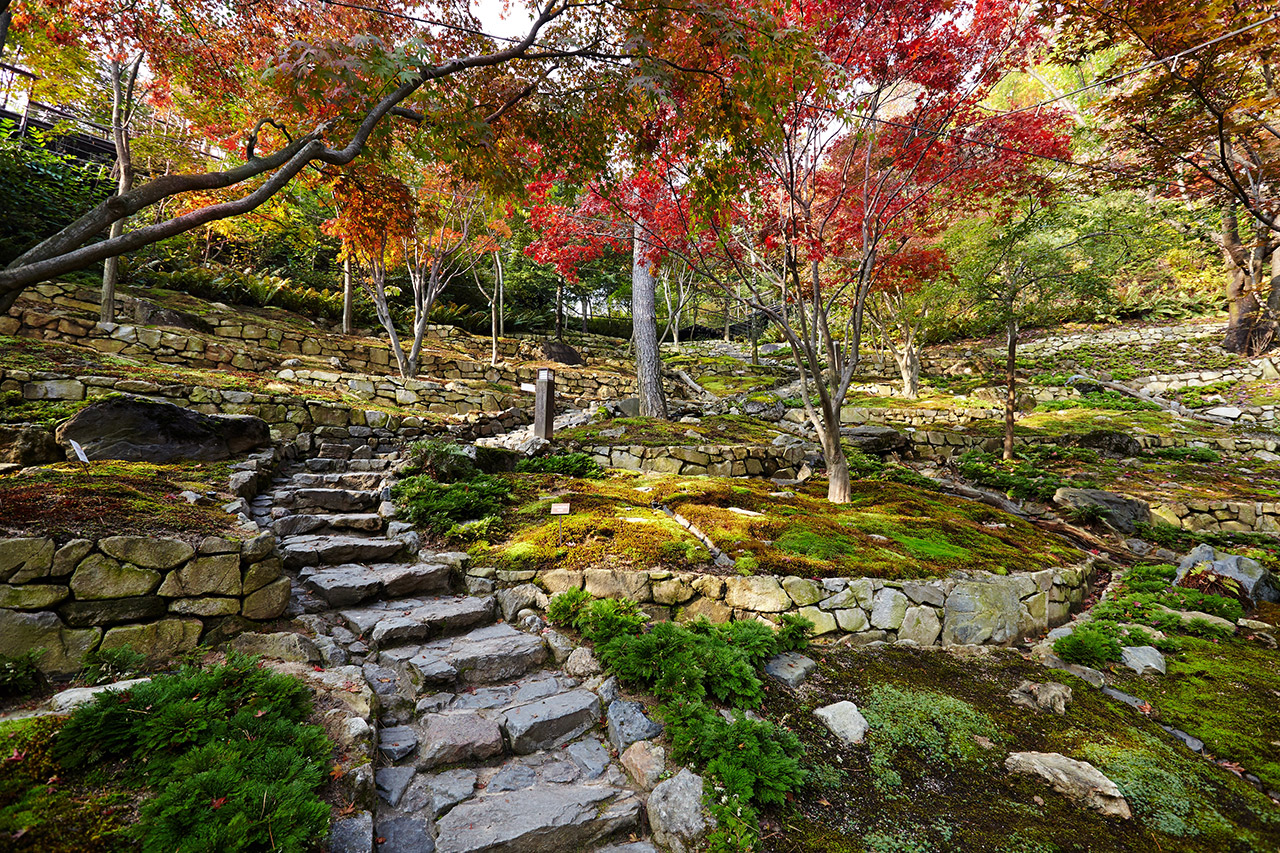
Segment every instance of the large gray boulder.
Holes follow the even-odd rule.
[[[1150,505],[1145,502],[1102,490],[1061,487],[1055,493],[1052,500],[1059,506],[1068,507],[1097,506],[1103,510],[1105,521],[1121,533],[1134,533],[1136,523],[1150,523],[1151,519]]]
[[[439,853],[557,853],[592,849],[593,845],[623,830],[635,828],[639,823],[639,801],[608,786],[566,785],[546,785],[523,790],[477,796],[458,805],[438,822],[436,848]]]
[[[841,440],[866,454],[880,455],[907,450],[912,446],[910,439],[899,431],[887,426],[869,424],[853,427],[845,427],[840,430]]]
[[[943,614],[942,645],[971,645],[987,643],[1011,644],[1033,629],[1034,622],[1012,587],[1004,583],[976,581],[963,581],[957,583],[947,596]]]
[[[81,445],[89,459],[115,459],[164,463],[182,460],[213,461],[224,460],[268,444],[270,440],[269,428],[263,420],[253,416],[206,415],[168,403],[125,395],[105,399],[89,405],[59,427],[56,434],[57,441],[66,448],[73,439]]]
[[[1203,565],[1216,574],[1236,580],[1250,597],[1257,601],[1280,602],[1280,580],[1257,561],[1250,558],[1218,551],[1208,544],[1200,544],[1179,562],[1176,579],[1180,582],[1192,568]]]

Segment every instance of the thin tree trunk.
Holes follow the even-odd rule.
[[[117,195],[123,195],[132,189],[133,179],[133,168],[128,135],[128,123],[130,118],[132,95],[142,58],[140,54],[128,69],[118,60],[113,60],[110,65],[112,80],[112,104],[111,127],[116,156],[117,182]],[[115,294],[118,281],[119,261],[117,255],[104,260],[100,310],[100,323],[112,323],[115,319]],[[110,238],[117,238],[123,235],[124,219],[112,223],[109,233]]]
[[[343,259],[343,298],[342,321],[342,334],[351,335],[353,331],[353,317],[354,285],[350,257]]]
[[[563,279],[557,284],[556,301],[556,316],[555,331],[557,340],[563,340],[564,322],[564,284]]]
[[[638,393],[640,404],[640,415],[667,420],[668,415],[661,375],[661,363],[658,342],[656,310],[656,279],[648,261],[644,257],[641,225],[637,224],[634,229],[632,295],[633,338],[635,343]]]
[[[11,21],[12,13],[10,9],[10,0],[0,0],[0,8],[5,9],[0,14],[0,57],[4,56],[3,55],[7,40],[7,35]]]
[[[1011,461],[1014,457],[1014,431],[1016,400],[1016,352],[1018,328],[1017,319],[1009,319],[1007,326],[1007,353],[1006,370],[1007,392],[1006,398],[1003,451],[1003,459]]]

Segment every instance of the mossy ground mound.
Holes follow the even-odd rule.
[[[817,674],[797,692],[771,684],[765,706],[768,718],[795,731],[806,748],[809,783],[793,802],[769,815],[764,849],[770,853],[1067,853],[1126,853],[1130,851],[1271,853],[1280,842],[1280,808],[1228,771],[1192,754],[1148,718],[1064,673],[1044,669],[1012,652],[962,658],[935,651],[884,648],[876,651],[830,650],[821,661]],[[1134,812],[1133,820],[1108,819],[1068,800],[1038,780],[1008,774],[1002,764],[1009,751],[1058,752],[1094,764],[1120,786]],[[868,716],[874,726],[865,746],[849,747],[838,741],[812,713],[815,708],[846,699],[871,708],[886,686],[912,698],[914,708],[936,709],[929,723],[922,739],[918,726]],[[1015,706],[1005,695],[1022,680],[1067,682],[1075,694],[1063,717]],[[1255,711],[1271,698],[1253,695],[1239,707],[1242,715]],[[933,749],[955,735],[956,749]],[[976,738],[972,734],[990,725],[995,728]],[[901,777],[896,785],[887,770]]]
[[[512,475],[514,502],[504,517],[510,535],[472,548],[474,557],[515,568],[576,568],[633,565],[641,570],[660,566],[687,570],[709,556],[697,541],[654,505],[665,505],[689,520],[732,557],[743,574],[771,573],[812,577],[833,576],[925,577],[945,575],[956,569],[984,569],[995,572],[1029,571],[1076,562],[1078,554],[1035,527],[991,507],[882,481],[855,481],[851,503],[836,506],[826,501],[824,483],[814,482],[784,492],[769,481],[612,472],[602,480],[562,480],[550,475]],[[550,504],[568,501],[573,512],[561,521],[549,516]]]
[[[234,526],[234,518],[219,508],[232,497],[227,493],[231,463],[189,463],[169,465],[103,460],[84,466],[77,463],[62,463],[0,478],[0,528],[11,535],[41,535],[64,536],[69,531],[86,538],[116,535],[178,535],[195,537],[224,532]],[[187,490],[209,498],[210,505],[191,504],[179,494]]]

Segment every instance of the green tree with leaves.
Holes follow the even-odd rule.
[[[1017,393],[1016,361],[1018,337],[1021,329],[1065,303],[1077,304],[1097,300],[1108,292],[1114,267],[1126,253],[1125,238],[1115,227],[1105,201],[1089,206],[1058,205],[1040,198],[1027,198],[1011,210],[960,225],[948,235],[950,255],[957,259],[955,270],[959,286],[972,309],[992,315],[1003,325],[1006,339],[1006,391],[1003,458],[1012,460]]]

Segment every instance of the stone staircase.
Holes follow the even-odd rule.
[[[315,643],[327,667],[360,671],[374,696],[374,796],[372,808],[336,821],[330,842],[332,853],[558,853],[562,851],[652,852],[658,848],[638,838],[644,833],[644,793],[635,789],[609,750],[622,750],[643,735],[633,726],[638,707],[627,708],[630,726],[601,726],[611,702],[620,702],[616,681],[597,675],[584,682],[555,668],[571,651],[566,639],[548,631],[534,612],[507,613],[527,629],[519,630],[504,620],[496,595],[459,595],[467,555],[424,551],[410,526],[396,521],[389,494],[402,454],[354,440],[321,442],[318,455],[287,470],[250,506],[256,520],[279,536],[287,570],[294,579],[293,613],[316,632]]]

